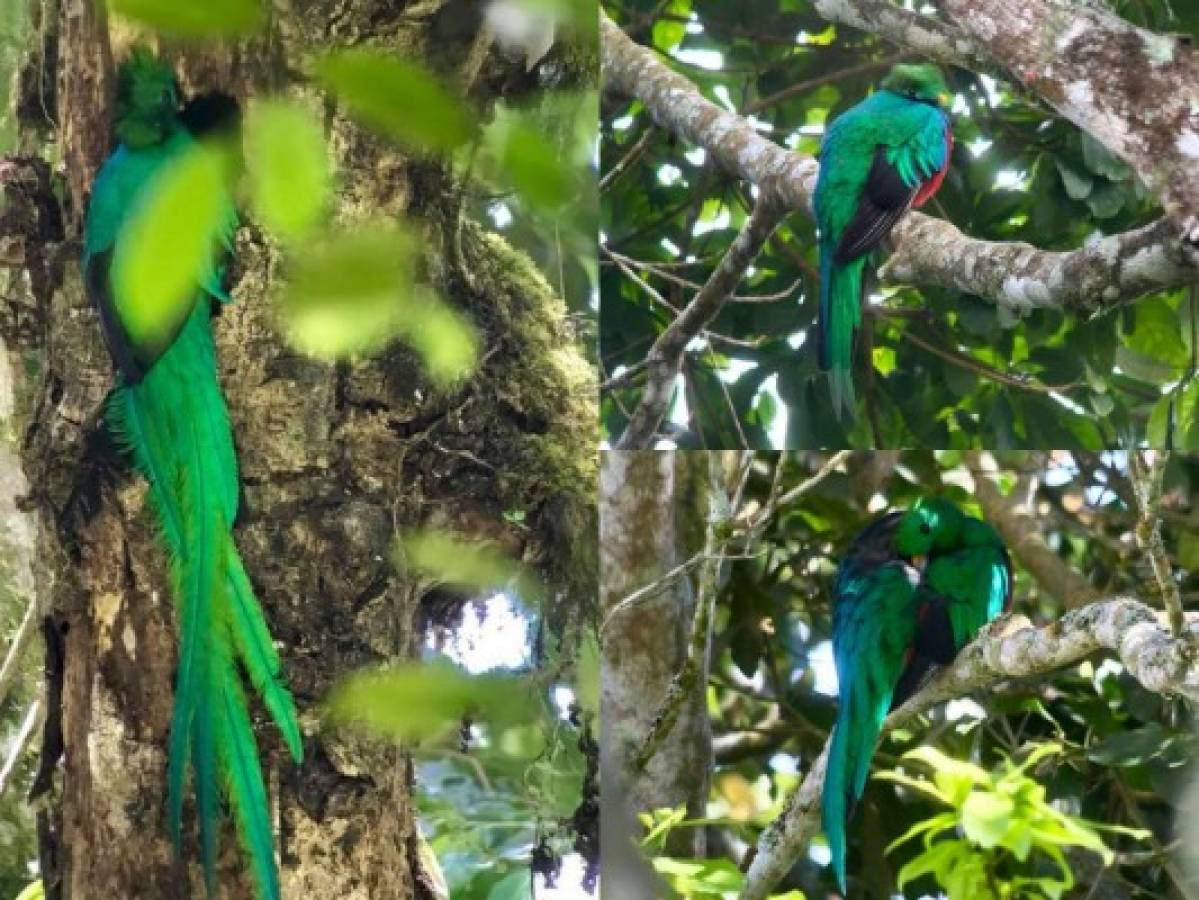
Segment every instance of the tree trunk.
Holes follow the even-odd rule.
[[[525,256],[459,214],[458,190],[443,159],[412,159],[333,112],[325,116],[340,183],[334,213],[339,223],[401,212],[424,223],[429,279],[480,330],[484,362],[468,383],[449,394],[427,384],[415,355],[396,345],[369,361],[331,366],[299,356],[281,342],[270,300],[282,255],[252,224],[240,228],[231,276],[233,300],[214,321],[221,382],[229,403],[245,494],[234,536],[278,644],[305,730],[305,764],[294,767],[264,715],[255,718],[272,803],[285,897],[392,898],[418,897],[412,765],[402,749],[371,745],[322,729],[317,706],[337,678],[357,668],[419,653],[422,586],[391,567],[389,550],[396,531],[427,525],[490,536],[537,568],[552,588],[558,620],[576,621],[594,570],[595,382],[570,333],[563,305]],[[42,768],[57,787],[43,820],[42,858],[48,898],[160,898],[203,894],[194,834],[186,835],[183,867],[174,860],[165,825],[165,754],[175,661],[174,608],[145,485],[108,441],[101,415],[113,373],[78,273],[80,219],[93,173],[108,149],[112,67],[125,32],[108,28],[90,0],[49,0],[19,80],[18,123],[22,150],[40,149],[51,130],[65,169],[56,173],[31,156],[0,162],[0,346],[13,371],[19,453],[30,489],[22,504],[37,520],[35,585],[49,618],[50,699]],[[233,47],[160,46],[179,66],[185,90],[221,88],[243,100],[281,90],[329,110],[299,75],[318,46],[375,43],[428,66],[464,88],[484,114],[496,99],[535,89],[538,75],[491,48],[475,4],[444,0],[394,4],[377,0],[318,0],[279,6],[264,36]],[[218,875],[222,898],[251,897],[235,835],[226,826]]]
[[[690,575],[663,582],[661,591],[633,605],[613,612],[623,599],[658,580],[704,548],[709,492],[709,453],[628,451],[604,453],[600,480],[601,615],[604,623],[601,683],[603,795],[602,842],[606,854],[605,891],[612,890],[612,896],[641,896],[613,884],[613,878],[638,880],[636,857],[627,844],[635,814],[685,805],[690,819],[704,816],[712,764],[711,735],[705,697],[706,669],[700,680],[701,688],[684,699],[676,722],[642,773],[632,771],[631,762],[650,730],[672,680],[687,656],[691,624],[695,612],[694,569]],[[704,855],[704,830],[687,828],[671,832],[667,852],[674,856],[695,857]]]

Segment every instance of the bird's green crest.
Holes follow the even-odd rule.
[[[951,100],[951,95],[940,70],[935,66],[927,64],[901,64],[893,67],[889,73],[880,83],[880,88],[911,99],[948,108]]]
[[[907,557],[924,556],[934,549],[947,549],[955,544],[965,521],[965,515],[955,504],[944,497],[920,498],[905,512],[896,532],[895,543],[898,552]]]
[[[121,142],[134,149],[150,146],[165,139],[176,121],[179,102],[179,89],[173,70],[143,46],[136,46],[118,70],[115,121],[116,135]]]

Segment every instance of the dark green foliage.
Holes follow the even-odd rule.
[[[1041,310],[1016,320],[981,299],[942,289],[898,287],[864,316],[861,347],[872,347],[873,376],[861,351],[857,362],[859,418],[850,431],[829,419],[827,389],[815,364],[813,327],[819,293],[816,232],[811,216],[797,212],[784,224],[738,289],[738,297],[775,299],[729,303],[709,328],[708,346],[689,349],[683,366],[688,412],[675,441],[682,447],[713,446],[719,437],[761,448],[780,441],[799,447],[855,445],[1098,449],[1127,434],[1188,448],[1199,446],[1199,389],[1160,392],[1192,371],[1197,298],[1173,291],[1090,321]],[[922,211],[948,219],[975,239],[1028,242],[1044,249],[1075,249],[1097,231],[1109,235],[1142,225],[1158,216],[1154,203],[1123,164],[1024,91],[961,69],[947,69],[946,81],[967,107],[958,106],[951,169],[939,193]],[[847,27],[829,25],[808,2],[675,0],[664,7],[649,0],[607,5],[618,24],[640,23],[631,36],[661,52],[711,100],[752,115],[771,139],[813,156],[819,147],[822,123],[859,102],[899,58],[893,47]],[[602,194],[601,215],[607,249],[660,270],[638,272],[678,309],[708,277],[747,215],[745,187],[652,122],[640,104],[611,103],[602,115],[601,172],[629,157],[627,168]],[[602,255],[601,377],[639,363],[672,316]],[[1156,31],[1197,33],[1199,17],[1191,4],[1116,2],[1116,11]],[[605,396],[602,411],[606,434],[618,435],[639,394],[636,376]],[[866,292],[876,291],[871,274],[886,255],[878,252],[866,266]],[[700,52],[719,54],[719,71],[706,68]],[[1146,319],[1166,326],[1146,331]]]

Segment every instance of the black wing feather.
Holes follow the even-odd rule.
[[[880,145],[876,151],[853,218],[842,235],[834,253],[834,263],[843,265],[871,251],[881,243],[911,204],[919,188],[919,184],[910,186],[905,183],[897,170],[887,159],[885,147]]]
[[[114,362],[128,384],[135,384],[141,381],[148,369],[139,358],[127,338],[116,316],[109,275],[114,248],[110,247],[102,251],[93,254],[88,258],[84,275],[86,293],[99,314],[104,341]]]
[[[921,688],[939,668],[952,662],[957,653],[952,624],[949,614],[949,601],[940,596],[923,591],[917,602],[924,607],[919,619],[912,651],[912,656],[897,682],[890,709],[896,709]]]

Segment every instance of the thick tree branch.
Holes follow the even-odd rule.
[[[819,14],[830,21],[839,22],[881,36],[897,45],[920,53],[941,63],[968,67],[976,71],[989,71],[994,68],[985,48],[976,40],[946,22],[901,7],[887,0],[815,0],[814,6]]]
[[[1132,167],[1160,198],[1167,217],[1183,230],[1184,239],[1199,244],[1199,74],[1199,55],[1178,38],[1142,30],[1098,5],[1053,0],[943,0],[947,15],[960,31],[971,36],[1015,79],[1039,95],[1064,117],[1086,131]]]
[[[1147,689],[1163,694],[1177,694],[1199,702],[1199,613],[1188,613],[1185,631],[1178,637],[1172,636],[1163,615],[1131,597],[1111,597],[1065,613],[1059,620],[1039,629],[1020,619],[997,621],[959,654],[952,665],[941,672],[884,723],[884,730],[901,725],[937,704],[1004,679],[1040,676],[1079,662],[1098,651],[1111,651]],[[741,895],[742,900],[762,900],[788,871],[819,824],[818,813],[828,744],[778,818],[762,834]]]
[[[878,271],[881,278],[891,282],[948,288],[977,295],[1021,315],[1037,308],[1063,309],[1086,315],[1107,311],[1153,291],[1175,289],[1199,279],[1199,270],[1189,262],[1176,226],[1164,218],[1129,232],[1095,238],[1076,250],[1060,252],[1040,250],[1024,242],[995,242],[972,239],[946,221],[913,213],[900,221],[893,234],[897,243],[894,252]]]
[[[772,197],[790,209],[807,209],[819,166],[813,158],[788,151],[756,132],[745,119],[705,99],[692,82],[669,69],[650,51],[636,44],[601,10],[600,14],[602,79],[605,90],[641,100],[657,123],[690,143],[704,148],[722,168],[758,186],[764,198]]]
[[[648,353],[646,382],[639,401],[623,434],[616,445],[616,450],[652,449],[655,435],[668,406],[686,345],[712,321],[732,295],[747,269],[784,216],[784,209],[776,203],[760,199],[751,216],[709,279],[687,306],[656,340]]]
[[[913,212],[903,218],[893,232],[894,252],[882,270],[884,277],[916,284],[949,287],[979,296],[1019,314],[1034,308],[1056,308],[1091,313],[1109,310],[1151,291],[1177,288],[1199,280],[1199,270],[1172,223],[1160,222],[1127,233],[1104,237],[1072,252],[1041,251],[1022,243],[999,243],[970,239],[949,223]],[[657,124],[705,150],[725,170],[758,186],[764,197],[772,197],[792,211],[808,212],[819,168],[814,159],[782,147],[757,132],[748,121],[706,100],[692,82],[668,68],[651,52],[631,41],[611,20],[601,13],[601,50],[605,89],[640,99]],[[977,58],[976,45],[936,21],[875,0],[821,0],[820,11],[835,19],[848,9],[871,13],[869,29],[900,42],[907,38],[934,57],[952,53],[972,64]],[[942,49],[934,53],[929,42]],[[894,21],[891,31],[882,26]]]

